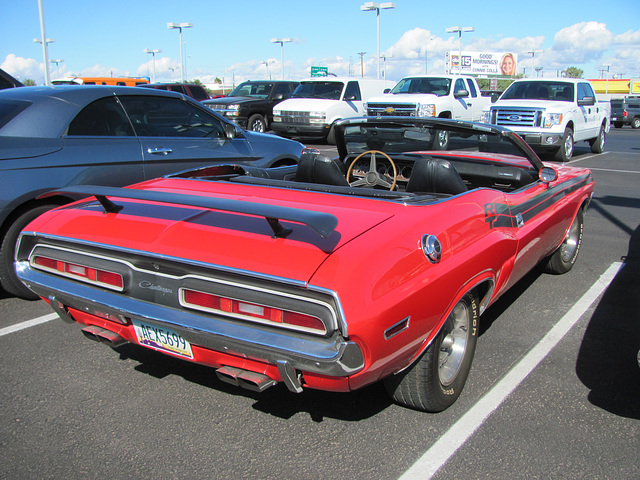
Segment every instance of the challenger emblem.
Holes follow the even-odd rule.
[[[171,293],[173,293],[173,290],[159,285],[154,284],[148,281],[142,281],[138,284],[140,288],[152,290],[160,292],[164,294]]]

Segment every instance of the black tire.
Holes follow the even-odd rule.
[[[452,405],[462,392],[470,370],[477,342],[479,309],[477,297],[469,292],[457,303],[438,334],[416,363],[399,374],[388,377],[384,380],[385,388],[395,402],[406,407],[429,412],[440,412]]]
[[[332,125],[326,138],[326,142],[330,145],[336,145],[335,131],[335,127],[336,126]]]
[[[599,153],[597,154],[603,153],[606,139],[606,134],[604,125],[602,125],[599,132],[598,137],[590,141],[590,145],[592,153]]]
[[[58,205],[47,204],[36,207],[23,213],[11,224],[4,237],[0,246],[0,283],[3,289],[8,293],[27,300],[34,300],[40,298],[23,285],[17,276],[14,265],[15,249],[19,233],[35,218]]]
[[[254,114],[249,117],[247,124],[247,130],[263,133],[266,132],[267,128],[266,122],[263,116],[259,114]]]
[[[558,248],[547,260],[544,269],[547,273],[556,274],[564,274],[571,270],[578,256],[582,240],[583,232],[583,211],[580,209],[573,221],[562,243]]]
[[[622,123],[624,122],[614,122],[615,129],[616,128],[622,128],[624,124]]]
[[[555,160],[563,162],[568,161],[572,157],[573,153],[573,147],[574,143],[573,136],[573,131],[569,128],[567,128],[564,133],[561,142],[560,148],[556,151],[554,156]]]
[[[631,123],[631,127],[634,129],[636,129],[640,128],[640,117],[635,117],[632,121]]]

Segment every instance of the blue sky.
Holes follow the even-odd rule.
[[[81,75],[121,76],[152,75],[152,56],[143,52],[146,48],[163,50],[155,56],[156,77],[158,81],[180,80],[179,31],[167,29],[167,22],[191,22],[194,26],[183,31],[187,76],[210,84],[217,76],[229,84],[249,79],[280,78],[282,74],[280,45],[271,43],[272,37],[290,38],[294,41],[284,45],[284,77],[295,79],[308,77],[310,65],[326,66],[339,76],[360,76],[360,52],[366,52],[363,58],[365,76],[375,78],[377,61],[376,13],[359,10],[365,0],[323,0],[315,2],[289,0],[217,2],[206,0],[173,1],[119,0],[93,1],[43,0],[47,37],[56,41],[49,44],[49,59],[65,61],[51,65],[51,78],[72,74]],[[518,71],[532,74],[533,60],[528,52],[535,51],[535,67],[543,67],[544,76],[555,76],[558,71],[573,65],[583,69],[587,78],[599,78],[607,64],[611,75],[640,78],[640,4],[638,0],[582,1],[542,0],[527,2],[500,2],[494,8],[485,2],[461,0],[455,2],[420,0],[395,0],[396,9],[380,11],[381,53],[386,55],[386,78],[396,81],[408,74],[424,73],[427,63],[430,73],[444,73],[445,51],[458,51],[458,37],[445,31],[450,26],[473,26],[476,31],[462,35],[464,51],[516,52],[519,56]],[[21,79],[30,78],[40,84],[44,83],[42,46],[32,40],[40,37],[40,24],[37,0],[0,0],[0,67]]]

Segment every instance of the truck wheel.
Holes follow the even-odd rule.
[[[266,131],[266,124],[265,120],[263,116],[259,114],[254,114],[249,117],[247,125],[247,130],[263,133]]]
[[[604,124],[600,129],[598,136],[590,141],[591,151],[594,153],[602,153],[604,150],[605,142],[605,138],[606,134]]]
[[[441,150],[439,151],[447,150],[449,145],[449,132],[445,130],[435,130],[435,136],[432,147],[435,150]]]
[[[635,129],[636,129],[640,128],[640,117],[636,117],[632,120],[631,125],[631,127]]]
[[[384,379],[384,384],[387,391],[396,402],[407,407],[430,412],[438,412],[444,410],[453,404],[460,395],[469,373],[477,342],[479,309],[477,297],[469,292],[455,305],[438,334],[416,363],[402,372]]]
[[[562,243],[558,248],[548,259],[544,269],[547,273],[556,274],[564,274],[571,270],[577,258],[580,249],[583,233],[583,211],[580,209],[573,221]]]
[[[556,151],[555,155],[555,159],[558,161],[565,162],[571,158],[573,153],[573,143],[574,145],[573,137],[573,133],[571,129],[567,128],[564,133],[561,142],[560,148]]]
[[[24,299],[31,300],[40,298],[29,290],[19,279],[16,273],[14,265],[15,248],[19,234],[30,222],[40,215],[49,210],[58,206],[54,204],[48,204],[36,207],[23,213],[11,224],[4,237],[0,246],[0,283],[3,289],[8,293]]]
[[[623,122],[614,122],[615,129],[616,128],[622,128],[623,126]]]

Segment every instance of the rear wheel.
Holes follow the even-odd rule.
[[[477,342],[479,309],[477,297],[469,292],[458,302],[450,313],[437,336],[416,363],[399,374],[386,378],[384,382],[386,390],[397,403],[412,408],[424,411],[437,412],[444,410],[453,404],[461,393],[469,373]]]
[[[631,125],[631,127],[635,129],[636,129],[640,128],[640,117],[636,117],[632,120]]]
[[[594,153],[603,153],[604,149],[606,137],[605,136],[605,128],[603,124],[600,129],[598,136],[590,142],[591,150]]]
[[[583,211],[580,209],[573,221],[562,243],[554,253],[549,257],[545,266],[545,272],[555,274],[562,274],[571,270],[577,258],[581,244],[583,232]]]
[[[40,298],[29,290],[19,279],[16,273],[14,264],[15,250],[16,245],[19,234],[30,222],[43,213],[59,205],[54,204],[46,204],[34,208],[23,213],[11,224],[4,237],[0,246],[0,282],[4,290],[8,293],[24,299],[32,300]]]
[[[616,128],[622,128],[623,126],[623,122],[614,122],[615,129]]]

